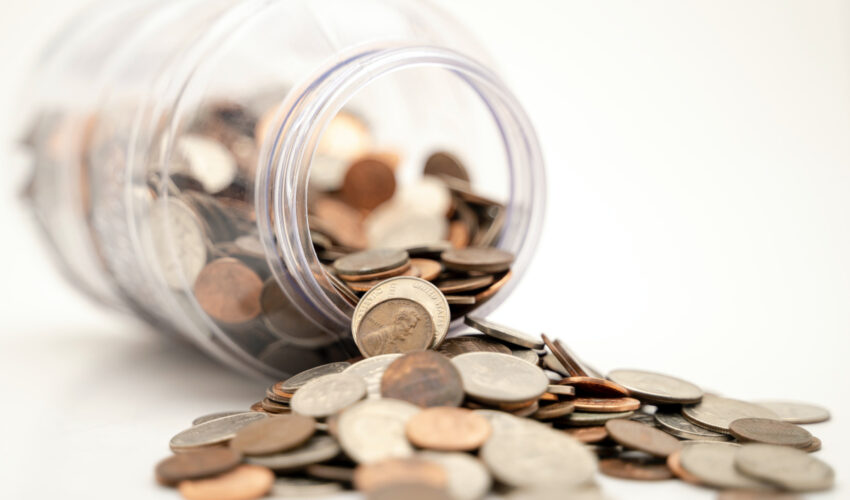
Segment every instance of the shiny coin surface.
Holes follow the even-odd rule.
[[[348,456],[357,463],[368,463],[391,458],[403,458],[412,456],[414,451],[405,434],[405,428],[408,420],[420,411],[419,407],[404,401],[389,399],[378,399],[362,401],[347,409],[340,415],[338,423],[339,442]]]
[[[819,406],[806,403],[783,401],[760,401],[756,403],[773,411],[784,421],[797,424],[806,424],[817,423],[829,420],[830,414],[828,410]]]
[[[627,419],[633,415],[634,411],[611,413],[595,413],[574,411],[574,412],[564,418],[563,421],[573,426],[596,426],[603,425],[610,420],[619,419]]]
[[[297,415],[282,415],[254,422],[244,427],[238,431],[230,443],[230,447],[245,455],[266,455],[281,452],[295,448],[306,442],[316,432],[316,423],[313,418]]]
[[[548,386],[548,379],[540,368],[507,354],[483,352],[463,354],[455,357],[451,360],[459,370],[466,394],[473,398],[483,402],[506,403],[516,403],[529,401],[539,398],[546,390]]]
[[[384,354],[403,353],[425,349],[432,345],[436,332],[432,319],[424,306],[417,302],[409,299],[396,298],[387,300],[374,305],[364,315],[359,324],[357,335],[355,339],[363,355],[367,357]]]
[[[352,365],[348,362],[333,362],[335,363],[324,364],[301,372],[275,385],[275,389],[283,393],[293,393],[299,389],[308,382],[313,379],[325,375],[341,373]]]
[[[287,471],[299,469],[308,465],[324,462],[334,458],[340,454],[341,448],[334,438],[324,435],[315,435],[304,444],[294,449],[284,452],[268,455],[247,457],[246,462],[263,466],[276,471]]]
[[[785,446],[779,446],[764,444],[744,444],[734,456],[734,462],[738,469],[747,475],[770,483],[779,486],[783,489],[798,492],[820,491],[828,489],[833,486],[835,478],[834,470],[827,464],[803,451]]]
[[[492,430],[489,421],[484,417],[471,410],[463,408],[441,407],[426,408],[409,419],[406,425],[406,436],[411,443],[420,448],[441,451],[472,451],[478,449],[487,439],[490,435]]]
[[[484,318],[473,316],[465,316],[464,321],[467,325],[480,331],[487,335],[497,339],[514,345],[531,349],[543,349],[544,343],[541,339],[512,328],[492,322]]]
[[[505,271],[509,269],[514,259],[514,255],[508,252],[492,247],[469,247],[461,249],[451,249],[444,252],[441,257],[444,264],[447,269],[462,271],[475,271],[487,273],[496,273]]]
[[[402,354],[386,354],[367,358],[353,364],[344,370],[344,373],[351,375],[360,377],[366,382],[367,390],[367,397],[371,399],[381,398],[380,387],[382,377],[387,367],[394,361],[402,356]]]
[[[627,397],[615,398],[601,398],[579,397],[573,400],[576,410],[590,412],[597,412],[602,413],[631,411],[639,409],[641,405],[639,400]]]
[[[359,465],[355,471],[353,481],[354,487],[358,490],[364,492],[370,492],[392,484],[419,484],[441,488],[446,488],[448,481],[447,474],[444,468],[439,464],[414,457],[407,458],[393,458]]]
[[[699,426],[695,425],[686,419],[679,413],[675,413],[656,412],[653,418],[660,429],[672,435],[683,439],[692,440],[725,441],[729,441],[729,436],[725,434],[709,430]]]
[[[464,390],[460,374],[451,361],[444,356],[434,351],[419,351],[406,354],[395,360],[386,368],[381,380],[381,397],[406,401],[421,407],[444,406],[459,406],[464,398]]]
[[[233,410],[231,411],[217,412],[201,416],[196,418],[192,422],[192,426],[197,425],[216,419],[243,413],[247,413],[243,410]]]
[[[434,328],[434,334],[431,346],[436,347],[444,340],[449,328],[450,318],[449,306],[441,292],[430,282],[415,277],[397,277],[386,280],[373,288],[363,296],[355,309],[352,319],[352,334],[359,349],[363,352],[363,347],[360,343],[360,325],[366,315],[374,306],[392,299],[402,299],[413,302],[421,306],[427,311]],[[389,333],[395,334],[406,332],[411,326],[415,328],[418,324],[412,324],[412,316],[392,325],[388,330],[396,329]]]
[[[694,406],[684,406],[681,413],[686,419],[699,426],[718,432],[729,433],[729,425],[735,420],[742,418],[765,418],[778,420],[780,418],[773,411],[755,404],[729,398],[706,394],[700,403]]]
[[[247,322],[259,316],[261,312],[261,306],[260,299],[263,288],[263,283],[259,276],[248,266],[234,258],[220,258],[206,265],[199,274],[194,284],[194,293],[199,305],[209,316],[223,323],[232,324],[238,324]]]
[[[263,497],[270,491],[275,479],[273,472],[265,467],[253,465],[241,465],[236,468],[223,474],[206,479],[188,480],[181,482],[178,487],[180,493],[186,500],[251,500]]]
[[[608,379],[626,388],[632,396],[643,401],[660,403],[689,404],[698,403],[702,398],[703,392],[698,386],[678,378],[649,371],[620,369],[612,371],[607,375]]]
[[[718,488],[734,488],[760,490],[769,489],[769,486],[765,483],[747,476],[738,471],[735,465],[735,457],[740,448],[738,444],[714,442],[703,442],[691,441],[684,444],[679,456],[681,467],[697,478],[700,484]]]
[[[533,486],[542,484],[577,485],[587,482],[591,479],[597,468],[597,459],[583,444],[563,433],[539,424],[535,425],[526,424],[510,429],[495,427],[492,435],[481,449],[480,456],[497,479],[506,484],[514,487]]]
[[[730,425],[730,434],[740,442],[750,442],[804,448],[812,443],[813,437],[807,430],[792,423],[777,420],[758,418],[744,418],[733,421]]]
[[[679,440],[672,436],[651,426],[638,422],[622,419],[607,421],[605,427],[610,437],[625,448],[641,451],[656,457],[664,458],[681,449],[681,444]]]
[[[333,264],[333,268],[338,274],[359,276],[360,275],[369,275],[395,269],[403,266],[409,262],[409,256],[406,251],[395,249],[373,249],[350,254],[336,260]]]
[[[268,417],[266,413],[252,412],[246,412],[209,421],[189,428],[174,436],[170,442],[171,449],[175,451],[182,451],[222,443],[231,440],[240,429],[254,422]]]
[[[451,452],[424,451],[417,454],[418,458],[441,465],[447,474],[447,489],[452,498],[456,500],[477,500],[483,498],[491,488],[492,479],[483,462],[467,453]]]
[[[365,381],[361,378],[344,373],[320,376],[308,382],[295,393],[290,403],[292,410],[299,414],[314,417],[323,418],[338,412],[364,398],[367,390]]]
[[[479,335],[465,335],[446,339],[437,349],[436,351],[450,358],[469,352],[493,352],[505,354],[512,354],[512,350],[505,345]]]
[[[234,450],[223,447],[213,447],[190,452],[177,454],[160,461],[155,470],[155,476],[160,483],[166,485],[175,485],[182,480],[203,478],[223,473],[233,469],[240,464],[242,456]]]
[[[659,463],[644,459],[632,458],[608,458],[599,461],[599,471],[607,476],[635,480],[652,481],[672,479],[674,476],[665,463]]]

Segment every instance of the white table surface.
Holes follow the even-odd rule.
[[[715,391],[741,398],[788,398],[822,403],[833,411],[833,421],[809,427],[825,444],[817,456],[831,463],[839,474],[835,491],[811,498],[849,498],[850,390],[850,80],[850,2],[757,0],[628,2],[440,0],[490,47],[506,79],[526,106],[539,131],[548,164],[550,194],[546,228],[535,260],[521,285],[493,319],[556,335],[599,368],[640,367],[678,374]],[[177,495],[154,485],[151,466],[167,453],[167,439],[203,412],[246,407],[262,395],[263,385],[228,372],[187,347],[165,341],[140,322],[95,308],[58,276],[15,193],[24,176],[6,144],[15,130],[14,99],[40,45],[84,1],[31,0],[0,5],[0,106],[4,174],[0,179],[0,225],[4,230],[0,287],[0,498],[169,499]],[[613,499],[714,498],[714,492],[676,483],[640,484],[601,477],[600,483]]]

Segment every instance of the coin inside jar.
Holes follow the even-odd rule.
[[[358,208],[370,210],[377,207],[392,197],[396,189],[395,175],[392,167],[386,163],[376,158],[366,158],[352,164],[345,175],[341,191],[341,195],[350,205]]]
[[[421,448],[440,451],[472,451],[483,445],[491,433],[491,426],[487,419],[471,410],[464,408],[440,407],[433,407],[424,410],[415,415],[406,423],[406,435],[410,442]]]
[[[262,310],[260,299],[263,288],[263,282],[257,274],[248,266],[233,258],[220,258],[206,265],[199,274],[195,282],[194,289],[195,296],[202,309],[213,318],[224,323],[233,324],[245,323],[259,316]]]
[[[513,263],[514,255],[508,252],[492,247],[468,247],[460,249],[451,249],[443,252],[442,259],[445,266],[448,269],[460,271],[476,271],[486,273],[496,273],[507,271]]]
[[[334,261],[333,267],[338,274],[358,276],[363,275],[372,275],[378,273],[395,269],[403,266],[409,262],[409,256],[406,251],[402,250],[388,249],[375,249],[352,253]]]
[[[398,298],[385,301],[374,306],[365,313],[359,325],[356,339],[362,353],[366,356],[372,356],[395,353],[402,353],[425,349],[432,344],[435,334],[435,328],[432,320],[426,309],[420,304],[412,300]]]
[[[445,176],[451,177],[462,181],[469,182],[470,178],[468,172],[459,160],[455,156],[445,152],[436,152],[427,159],[424,169],[424,174],[434,176],[441,178]]]

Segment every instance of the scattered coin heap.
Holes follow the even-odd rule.
[[[171,438],[172,455],[155,467],[158,482],[175,487],[189,500],[248,500],[261,497],[324,496],[355,488],[369,499],[474,500],[492,494],[511,499],[607,498],[593,480],[597,470],[610,477],[643,481],[679,480],[720,490],[719,499],[794,499],[800,493],[830,489],[834,481],[833,468],[810,454],[820,449],[821,441],[800,425],[828,420],[828,410],[809,404],[785,402],[747,402],[706,393],[695,384],[668,375],[633,369],[612,370],[605,378],[581,362],[558,340],[535,336],[470,315],[464,321],[479,332],[446,338],[449,307],[438,287],[420,278],[401,275],[378,283],[359,301],[352,323],[353,336],[364,357],[317,366],[272,385],[250,411],[233,411],[198,417],[192,426]]]

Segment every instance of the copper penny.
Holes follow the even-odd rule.
[[[492,275],[484,275],[467,278],[451,279],[438,281],[434,284],[444,293],[448,293],[448,294],[469,292],[481,289],[490,285],[495,281],[495,277]]]
[[[479,335],[466,335],[464,336],[450,338],[444,341],[437,349],[438,352],[450,358],[469,352],[493,352],[505,354],[511,354],[510,348],[500,343]]]
[[[263,288],[263,282],[257,274],[248,266],[233,258],[220,258],[206,265],[201,271],[194,284],[194,293],[198,303],[205,312],[214,319],[224,323],[233,324],[245,323],[259,316],[262,311],[261,307],[260,298]]]
[[[186,500],[253,500],[265,496],[271,489],[275,479],[274,473],[270,469],[255,465],[241,465],[226,473],[213,477],[205,479],[182,481],[178,487],[180,493]]]
[[[635,410],[639,409],[641,405],[640,401],[636,399],[628,397],[612,398],[602,398],[580,397],[573,400],[576,410],[592,412],[599,412],[603,413],[610,412],[621,412]]]
[[[397,500],[401,499],[408,500],[453,500],[446,488],[439,488],[422,484],[408,484],[400,483],[398,484],[392,484],[375,490],[367,494],[366,500]]]
[[[458,249],[466,248],[470,242],[470,230],[466,223],[460,220],[455,220],[450,223],[449,228],[448,240],[451,244],[453,248]]]
[[[666,458],[666,463],[668,467],[675,476],[685,482],[696,485],[702,485],[702,483],[698,477],[692,474],[682,467],[681,462],[681,450],[673,452]]]
[[[674,437],[658,429],[639,422],[621,419],[606,421],[605,426],[611,438],[626,448],[642,451],[654,456],[665,458],[672,453],[681,449],[681,442]]]
[[[342,198],[350,205],[359,209],[372,210],[392,198],[396,188],[395,174],[392,166],[376,158],[364,158],[351,165],[346,173],[340,193]]]
[[[604,475],[625,479],[651,481],[672,479],[674,476],[670,469],[663,463],[653,462],[645,459],[633,458],[629,459],[625,458],[608,458],[599,461],[599,469]]]
[[[412,444],[421,448],[442,451],[473,451],[482,446],[492,432],[490,422],[484,417],[472,410],[463,408],[443,407],[434,407],[423,410],[409,419],[406,426],[406,436]]]
[[[541,337],[546,347],[548,347],[552,354],[571,377],[587,377],[588,375],[583,368],[578,360],[574,358],[559,340],[555,339],[554,341],[545,334],[541,334]]]
[[[388,249],[373,249],[349,254],[337,260],[333,263],[334,270],[340,275],[353,276],[372,275],[386,271],[394,270],[409,263],[409,256],[406,251],[402,250]]]
[[[576,407],[573,401],[564,401],[540,407],[531,417],[538,420],[552,420],[572,413],[576,408]]]
[[[392,484],[418,484],[441,488],[447,487],[448,478],[447,474],[443,467],[433,462],[415,458],[392,458],[384,460],[360,465],[355,469],[353,477],[353,484],[356,489],[363,492],[370,492]]]
[[[224,447],[213,447],[177,454],[163,460],[156,466],[155,473],[158,482],[164,485],[172,486],[184,480],[202,478],[224,473],[238,466],[241,461],[241,456],[237,451]]]
[[[487,289],[477,293],[474,296],[476,304],[481,304],[490,299],[509,282],[512,277],[512,272],[508,271],[492,285]]]
[[[282,415],[258,421],[240,429],[230,443],[231,448],[240,452],[245,455],[266,455],[286,451],[299,446],[304,443],[315,433],[316,423],[313,418],[300,415]]]
[[[442,271],[442,264],[434,260],[422,258],[411,258],[410,261],[412,266],[416,267],[420,272],[420,277],[428,281],[432,281],[440,275]]]
[[[569,385],[574,387],[577,395],[586,396],[619,397],[626,397],[629,395],[627,390],[619,385],[607,380],[593,377],[567,377],[558,382],[561,385]]]
[[[812,444],[813,437],[807,430],[797,425],[779,420],[760,418],[742,418],[734,421],[729,425],[730,434],[740,442],[750,442],[805,448]]]
[[[456,367],[444,356],[436,352],[428,350],[408,353],[393,361],[386,369],[381,379],[381,396],[387,398],[400,399],[422,407],[443,406],[459,406],[464,399],[464,392],[461,377]]]
[[[587,444],[592,443],[596,443],[604,440],[608,437],[608,433],[604,426],[594,426],[590,427],[581,427],[564,429],[563,431],[579,441]]]
[[[461,249],[451,249],[444,252],[441,257],[444,264],[447,269],[462,271],[477,271],[487,273],[496,273],[507,271],[510,267],[514,259],[514,255],[508,252],[492,247],[469,247]]]
[[[325,196],[321,196],[312,203],[312,211],[323,223],[322,228],[328,230],[329,236],[342,245],[357,249],[368,247],[368,243],[363,223],[363,216],[361,212],[347,204],[337,199]]]
[[[445,176],[464,181],[468,183],[470,179],[468,172],[459,160],[454,156],[445,152],[436,152],[429,157],[426,162],[423,173],[426,175],[436,176],[441,178]]]
[[[357,334],[362,352],[369,357],[385,354],[409,352],[428,348],[432,344],[435,334],[435,329],[431,316],[422,304],[415,301],[402,298],[396,298],[379,303],[368,310],[361,321]]]
[[[266,397],[261,403],[262,409],[267,412],[274,413],[285,413],[290,411],[288,404],[284,404]]]

